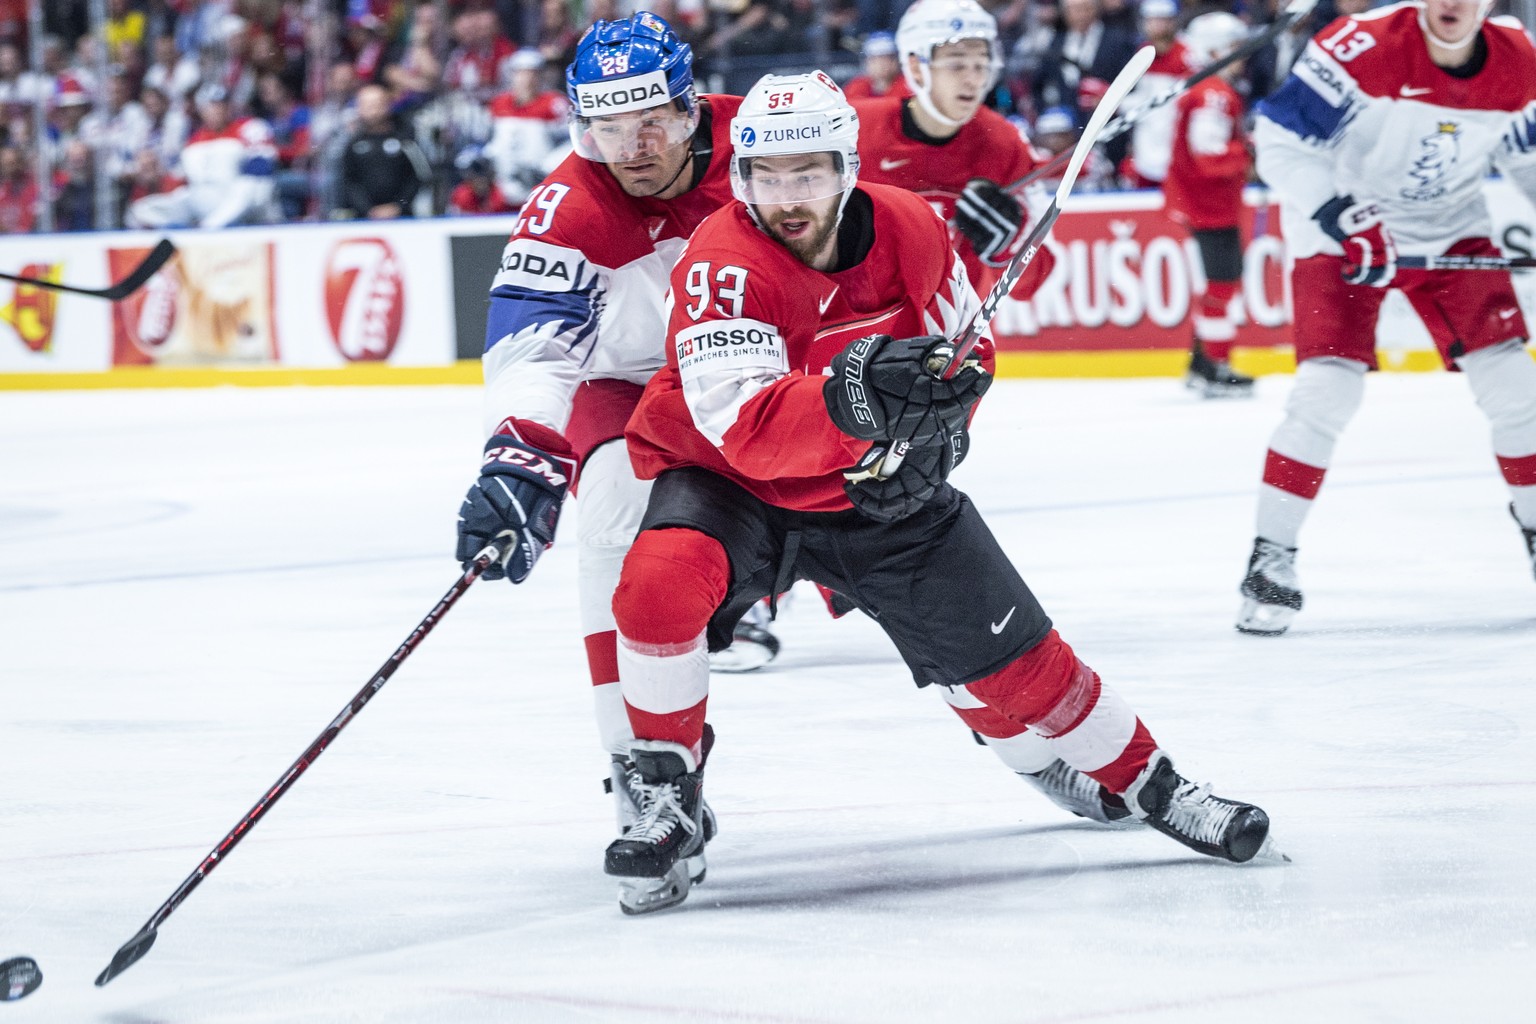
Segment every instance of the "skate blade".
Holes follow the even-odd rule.
[[[1298,610],[1279,605],[1265,605],[1251,598],[1245,598],[1235,625],[1238,631],[1246,634],[1266,636],[1277,636],[1283,634],[1288,629]]]
[[[1273,838],[1273,834],[1268,834],[1259,849],[1247,863],[1292,863],[1292,859],[1277,847]]]
[[[1247,398],[1252,397],[1254,392],[1252,384],[1233,385],[1229,384],[1220,384],[1202,381],[1199,385],[1188,385],[1199,392],[1203,399]]]
[[[620,885],[619,902],[621,911],[627,915],[639,915],[656,912],[682,903],[686,898],[691,888],[692,882],[688,868],[689,858],[676,864],[663,878],[632,878],[623,880]]]
[[[764,645],[751,641],[738,639],[731,646],[710,655],[710,670],[716,672],[733,673],[744,673],[759,670],[773,660],[775,653]]]

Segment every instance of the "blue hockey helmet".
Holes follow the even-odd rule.
[[[567,91],[572,110],[570,130],[573,148],[583,157],[604,162],[620,162],[634,158],[635,146],[665,149],[689,140],[698,124],[698,107],[693,78],[692,51],[662,18],[645,11],[624,20],[598,21],[585,32],[578,43],[574,61],[566,69]],[[638,112],[669,108],[680,116],[655,118],[652,124],[643,124]]]

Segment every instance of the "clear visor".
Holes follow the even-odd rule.
[[[857,169],[846,167],[841,153],[830,152],[823,154],[804,154],[805,159],[798,157],[735,157],[732,167],[732,185],[735,198],[752,205],[788,205],[804,202],[811,202],[835,196],[855,186]],[[831,156],[830,162],[819,157]]]
[[[1003,68],[1000,46],[996,41],[987,41],[986,52],[934,55],[927,62],[931,83],[934,77],[941,76],[951,83],[979,84],[981,88],[988,89],[996,82]]]
[[[666,104],[630,112],[589,117],[573,117],[568,128],[573,148],[583,158],[603,163],[624,163],[658,156],[690,141],[698,126],[697,113],[679,109],[673,101]]]

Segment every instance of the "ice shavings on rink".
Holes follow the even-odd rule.
[[[796,590],[779,622],[784,652],[765,672],[714,678],[708,795],[721,820],[706,880],[678,911],[628,920],[600,866],[612,827],[576,628],[574,544],[557,544],[524,587],[478,583],[328,752],[163,927],[154,951],[103,990],[90,981],[385,659],[453,580],[454,513],[480,454],[478,391],[454,388],[8,393],[0,404],[0,701],[0,956],[34,956],[48,981],[2,1013],[7,1022],[222,1024],[229,1022],[891,1022],[1519,1020],[1536,939],[1536,743],[1536,591],[1478,413],[1460,378],[1376,375],[1302,536],[1298,567],[1308,602],[1287,636],[1267,641],[1233,631],[1261,462],[1290,381],[1265,377],[1253,402],[1198,403],[1174,381],[1000,381],[983,405],[959,485],[972,494],[1069,642],[1139,710],[1186,775],[1265,806],[1293,865],[1237,867],[1204,859],[1147,830],[1109,831],[1071,820],[1002,768],[932,695],[912,688],[893,650],[868,619],[829,620],[812,590]]]

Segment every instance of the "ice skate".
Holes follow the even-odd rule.
[[[1240,586],[1240,593],[1244,599],[1236,623],[1236,628],[1241,632],[1258,635],[1276,636],[1285,632],[1304,603],[1295,571],[1296,548],[1288,548],[1262,538],[1256,538],[1249,562],[1248,571]]]
[[[623,837],[640,818],[639,795],[634,786],[642,782],[634,762],[621,755],[613,755],[609,778],[603,781],[604,790],[615,797],[619,836]],[[701,845],[696,853],[686,858],[686,870],[693,886],[704,882],[707,869],[705,846],[718,832],[717,818],[709,804],[701,798],[702,820],[705,845]]]
[[[1061,808],[1077,816],[1102,824],[1118,827],[1130,827],[1140,824],[1121,799],[1106,790],[1095,780],[1058,759],[1044,770],[1032,773],[1019,772],[1020,777]]]
[[[1195,784],[1178,775],[1166,754],[1157,750],[1148,765],[1122,796],[1132,813],[1151,827],[1198,852],[1241,864],[1256,858],[1277,861],[1290,861],[1269,839],[1269,818],[1262,809],[1250,804],[1225,799],[1212,794],[1209,784]]]
[[[1223,360],[1212,360],[1198,345],[1193,353],[1185,378],[1185,386],[1206,398],[1235,397],[1252,396],[1254,379],[1233,370],[1229,363]]]
[[[625,774],[625,787],[634,797],[638,813],[634,823],[606,848],[605,873],[621,878],[620,907],[627,914],[647,913],[679,904],[686,898],[693,882],[689,866],[691,858],[701,856],[706,839],[702,793],[702,770],[695,768],[690,750],[682,746],[664,741],[637,741],[632,751],[634,772]]]
[[[1531,565],[1533,575],[1536,575],[1536,528],[1527,527],[1519,521],[1513,503],[1509,507],[1510,513],[1521,530]]]
[[[760,669],[777,657],[781,644],[768,628],[771,621],[765,601],[753,605],[736,625],[731,646],[710,655],[710,667],[713,672],[742,673]]]

